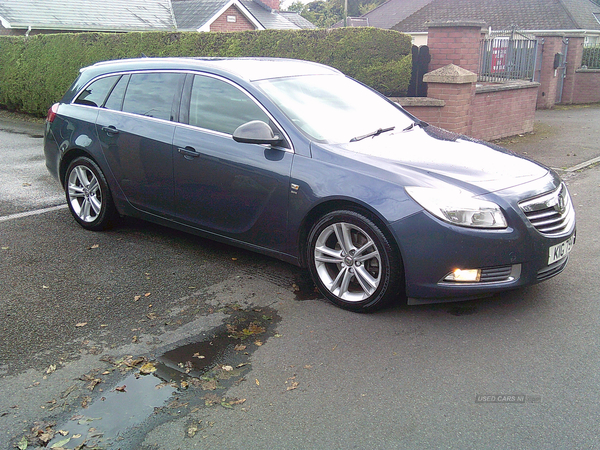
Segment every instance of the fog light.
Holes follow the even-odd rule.
[[[466,282],[479,282],[481,275],[481,269],[456,269],[445,277],[443,281]]]

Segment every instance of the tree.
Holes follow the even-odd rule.
[[[299,0],[295,0],[286,10],[297,12],[312,23],[318,27],[327,28],[344,19],[344,0],[317,0],[304,4]],[[373,9],[387,0],[348,0],[348,11],[347,13],[349,17],[357,17],[362,15]]]

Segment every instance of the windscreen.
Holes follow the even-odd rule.
[[[398,131],[412,124],[412,119],[386,100],[362,85],[342,75],[310,75],[304,76],[269,79],[256,82],[257,86],[278,106],[297,127],[312,139],[329,143],[346,143],[357,137],[378,131],[393,128]]]

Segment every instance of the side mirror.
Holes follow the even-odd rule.
[[[256,144],[275,144],[282,141],[281,137],[274,134],[270,126],[263,121],[255,120],[241,125],[233,132],[233,138],[236,142]]]

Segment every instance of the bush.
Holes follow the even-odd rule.
[[[600,44],[595,46],[587,46],[583,48],[582,66],[586,66],[589,69],[600,69]]]
[[[408,36],[394,31],[363,27],[359,28],[320,29],[292,31],[272,30],[231,33],[154,32],[114,34],[102,33],[54,34],[38,35],[27,37],[0,36],[0,105],[10,109],[43,116],[51,104],[59,100],[77,76],[80,68],[105,60],[145,56],[224,56],[228,57],[253,56],[294,58],[318,62],[332,66],[389,96],[401,96],[405,94],[410,77],[410,59],[411,41]]]

